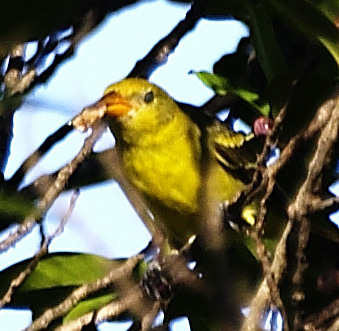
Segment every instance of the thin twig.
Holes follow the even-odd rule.
[[[96,312],[89,312],[70,322],[55,329],[55,331],[81,331],[84,326],[88,325],[93,322],[97,325],[106,321],[116,318],[120,315],[128,311],[133,310],[133,307],[137,305],[144,301],[144,295],[142,291],[139,287],[135,286],[132,289],[130,294],[116,301],[110,303],[106,305],[101,308]],[[161,305],[157,302],[153,302],[153,305],[149,307],[145,305],[145,311],[143,316],[141,319],[141,326],[140,330],[150,330],[153,322],[158,313]]]
[[[72,161],[60,170],[55,180],[38,203],[37,207],[34,212],[30,214],[16,230],[0,243],[0,253],[5,251],[14,245],[26,235],[31,232],[37,221],[41,219],[41,218],[58,196],[61,193],[70,177],[78,167],[91,152],[94,144],[104,131],[105,127],[102,125],[97,125],[93,127],[91,135],[86,139],[82,148]]]
[[[323,211],[328,211],[330,212],[335,210],[339,208],[339,197],[332,197],[325,199],[321,199],[318,197],[314,196],[311,200],[311,202],[308,208],[309,213],[313,213]]]
[[[50,235],[46,237],[41,246],[39,250],[32,259],[29,263],[27,267],[16,277],[12,280],[8,289],[4,296],[0,300],[0,309],[2,308],[11,301],[11,298],[16,288],[23,284],[29,274],[31,274],[43,256],[47,254],[49,246],[54,238],[61,234],[68,220],[72,213],[77,199],[80,191],[76,190],[71,198],[69,209],[66,215],[62,219],[59,225],[55,231]]]
[[[266,212],[266,203],[272,193],[275,183],[275,179],[279,171],[289,159],[284,156],[284,162],[281,161],[282,156],[272,165],[266,168],[266,159],[269,151],[272,146],[275,145],[274,138],[285,116],[288,105],[288,101],[282,108],[275,119],[274,124],[268,135],[267,134],[263,148],[256,161],[257,166],[250,183],[237,195],[233,199],[227,203],[225,207],[229,208],[236,204],[246,205],[252,201],[261,192],[265,192],[260,201],[260,207],[256,220],[255,230],[259,232],[261,231],[264,223]],[[290,149],[287,145],[285,149]],[[277,162],[280,160],[279,165]]]
[[[339,101],[338,91],[335,91],[332,96],[320,106],[313,119],[309,124],[306,129],[292,137],[282,150],[278,159],[273,164],[266,168],[261,166],[264,162],[267,155],[267,152],[273,141],[272,138],[279,126],[282,122],[286,111],[287,103],[282,109],[282,110],[277,117],[271,133],[267,136],[263,150],[259,156],[257,162],[259,165],[254,174],[251,182],[243,191],[240,196],[236,197],[230,204],[238,203],[238,201],[244,202],[252,201],[259,192],[266,192],[263,198],[263,203],[271,194],[270,190],[273,190],[275,179],[278,173],[289,161],[291,157],[299,146],[305,141],[312,139],[325,125],[328,121],[334,108]],[[258,217],[260,222],[256,225],[259,230],[262,226],[263,218],[259,211]],[[269,192],[265,191],[269,188]]]
[[[254,240],[256,245],[256,252],[261,263],[264,276],[266,282],[270,292],[270,298],[269,300],[280,312],[282,314],[283,320],[287,320],[287,315],[280,293],[279,284],[280,278],[276,279],[274,272],[272,271],[272,267],[267,251],[266,247],[262,239],[256,231],[251,232],[251,236]],[[284,322],[283,329],[285,331],[289,330],[288,324]]]
[[[1,93],[0,112],[0,170],[3,170],[6,164],[8,159],[10,146],[13,135],[13,118],[14,110],[21,105],[21,100],[18,99],[13,102],[9,103],[5,103],[5,99],[3,99],[3,96],[8,96],[12,95],[12,91],[15,87],[20,81],[22,76],[23,62],[23,58],[25,50],[25,46],[20,44],[13,48],[10,55],[7,70],[4,77],[4,94]]]
[[[116,301],[110,303],[104,306],[95,312],[89,312],[70,322],[55,329],[55,331],[81,331],[86,326],[93,321],[95,325],[108,321],[117,317],[123,313],[129,311],[130,308],[138,304],[144,300],[142,290],[138,287],[134,287],[130,294]]]
[[[141,194],[135,188],[128,180],[125,174],[124,169],[119,158],[118,152],[115,147],[108,153],[99,155],[101,156],[100,161],[104,168],[104,170],[109,178],[114,178],[121,188],[129,201],[138,215],[152,235],[152,240],[156,247],[162,247],[165,240],[164,232],[159,227],[152,217]]]
[[[83,38],[98,24],[96,14],[94,10],[90,10],[84,14],[81,20],[81,25],[78,26],[75,33],[69,38],[70,44],[66,51],[61,54],[55,54],[55,58],[50,66],[35,78],[30,87],[31,88],[43,83],[47,81],[57,69],[61,63],[73,56],[76,48]]]
[[[118,299],[106,305],[94,312],[90,312],[85,314],[65,325],[58,327],[55,331],[80,331],[83,327],[92,323],[96,325],[109,320],[116,318],[123,313],[129,312],[136,318],[135,325],[138,325],[138,330],[151,330],[151,327],[161,307],[161,302],[156,300],[152,301],[145,297],[145,293],[139,284],[126,283],[126,279],[120,279],[113,285],[120,288],[121,292]],[[194,272],[187,268],[187,262],[183,257],[184,252],[192,243],[192,238],[185,246],[183,251],[178,255],[166,256],[166,260],[162,266],[162,270],[168,271],[170,279],[174,282],[175,287],[182,284],[190,285],[197,289],[197,281],[201,284]]]
[[[339,318],[336,318],[336,319],[332,324],[326,331],[338,331],[339,329]]]
[[[65,138],[67,134],[71,132],[74,129],[70,121],[64,125],[52,134],[46,138],[44,142],[39,146],[37,150],[32,153],[22,164],[19,168],[14,174],[8,182],[11,187],[16,187],[19,185],[27,171],[36,165],[43,155],[47,153],[57,142]]]
[[[15,85],[10,89],[10,92],[8,92],[8,97],[10,97],[18,93],[22,94],[23,92],[27,91],[34,81],[36,77],[37,74],[35,69],[30,69],[26,74],[22,75]]]
[[[297,230],[298,234],[296,239],[297,241],[297,250],[295,254],[296,258],[296,265],[292,280],[293,290],[292,297],[295,303],[296,311],[294,320],[295,328],[299,328],[302,323],[302,313],[300,304],[305,298],[302,288],[303,275],[308,266],[305,257],[305,250],[308,243],[310,231],[310,222],[307,217],[310,209],[313,209],[313,203],[314,191],[320,178],[324,167],[328,162],[334,146],[338,139],[339,127],[339,97],[337,96],[337,101],[333,106],[329,115],[330,116],[322,130],[317,141],[317,146],[309,163],[306,177],[295,198],[290,205],[288,209],[288,216],[290,220],[296,222]]]
[[[307,331],[311,330],[311,331],[320,329],[322,326],[327,324],[327,323],[335,318],[338,318],[339,314],[339,299],[335,299],[321,311],[314,314],[306,318],[304,325],[304,330]]]
[[[4,78],[5,88],[5,94],[10,96],[13,95],[13,90],[15,90],[18,83],[19,85],[22,77],[22,73],[23,65],[24,64],[23,59],[25,52],[26,47],[22,44],[18,44],[17,46],[13,48],[10,55],[9,62],[6,73]]]
[[[261,263],[264,276],[265,283],[269,290],[268,297],[266,298],[266,302],[272,302],[281,312],[285,319],[286,315],[284,306],[280,296],[280,291],[278,286],[280,278],[280,275],[277,279],[273,272],[268,253],[265,245],[262,239],[264,223],[266,218],[267,210],[267,202],[272,194],[276,181],[277,174],[280,168],[276,168],[274,172],[272,166],[268,167],[265,164],[269,150],[276,144],[276,134],[284,118],[288,105],[288,101],[282,108],[276,118],[273,127],[267,136],[261,153],[256,160],[257,168],[254,174],[251,182],[237,199],[238,199],[235,203],[240,203],[246,205],[252,201],[260,192],[264,192],[264,193],[259,202],[259,209],[255,225],[249,234],[255,243],[257,256]],[[284,331],[288,330],[288,325],[284,325]]]
[[[150,330],[153,323],[155,319],[159,312],[160,308],[160,302],[155,301],[153,304],[153,305],[149,311],[145,314],[144,315],[141,320],[141,327],[140,331],[146,331]]]
[[[311,139],[314,135],[325,127],[329,120],[335,108],[338,108],[338,90],[324,104],[320,106],[314,117],[305,130],[292,138],[282,151],[279,159],[264,171],[263,176],[263,180],[259,185],[266,189],[270,178],[275,178],[280,169],[287,163],[297,147],[304,141]],[[245,320],[241,330],[246,331],[255,330],[260,320],[261,313],[270,300],[271,294],[270,287],[265,277],[250,305],[250,313]],[[294,223],[295,214],[292,214],[293,208],[290,204],[289,218],[283,234],[277,246],[271,268],[271,273],[274,278],[275,284],[279,284],[282,278],[283,272],[287,264],[286,257],[286,241]],[[319,177],[319,167],[313,175],[312,179]],[[302,197],[305,192],[302,188],[296,195]],[[313,187],[305,180],[304,184],[309,190]],[[303,252],[304,245],[299,245],[300,252]],[[303,243],[307,243],[308,238],[305,236]],[[284,316],[284,323],[287,324],[287,318]],[[311,163],[309,169],[309,175],[311,171]],[[304,212],[299,215],[305,215]],[[318,142],[322,141],[319,138]]]
[[[24,331],[36,331],[41,330],[47,328],[50,323],[56,319],[63,316],[69,312],[76,304],[88,296],[100,290],[104,289],[131,274],[136,265],[141,261],[142,257],[141,255],[137,255],[130,258],[125,261],[118,267],[113,268],[107,275],[102,278],[98,279],[93,282],[85,284],[81,286],[76,289],[65,299],[61,303],[56,306],[52,308],[48,309],[27,327]]]
[[[272,167],[265,168],[265,164],[267,156],[272,146],[276,145],[276,141],[275,141],[278,130],[282,123],[285,117],[289,101],[282,107],[274,121],[272,129],[266,137],[262,152],[258,157],[257,162],[258,167],[253,177],[252,183],[254,183],[259,180],[260,176],[262,176],[262,180],[261,189],[265,185],[264,194],[260,201],[260,207],[255,226],[255,230],[260,234],[263,228],[265,218],[267,211],[267,201],[272,194],[276,180],[276,176],[280,168],[275,169],[275,171],[272,171]]]
[[[70,45],[66,51],[61,54],[56,54],[52,64],[40,74],[38,72],[39,60],[34,67],[29,64],[24,62],[24,57],[25,45],[18,45],[12,50],[11,55],[13,65],[9,62],[8,70],[4,77],[5,89],[5,98],[0,105],[1,127],[0,138],[0,166],[1,170],[5,166],[9,152],[10,143],[12,139],[13,119],[13,115],[16,109],[21,105],[23,93],[31,89],[35,86],[44,82],[51,77],[60,64],[73,55],[76,47],[80,42],[98,23],[96,14],[90,9],[81,20],[82,24],[77,27],[76,31],[69,39]],[[52,53],[52,49],[46,51],[45,47],[49,47],[48,43],[46,46],[42,48],[37,48],[40,54],[36,54],[37,58],[41,56],[42,62],[47,55],[43,52]],[[12,98],[20,94],[20,98]],[[24,75],[22,71],[26,71]]]
[[[243,331],[253,331],[257,330],[262,314],[262,313],[269,303],[271,296],[271,291],[266,279],[266,277],[261,283],[254,297],[251,302],[249,307],[250,311],[243,324],[240,330]],[[292,223],[288,222],[286,225],[284,230],[276,247],[273,261],[271,265],[271,272],[277,285],[279,284],[282,278],[283,273],[286,267],[286,242],[292,228]]]

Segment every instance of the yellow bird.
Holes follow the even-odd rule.
[[[201,128],[179,106],[165,91],[144,79],[136,78],[128,78],[109,86],[98,104],[105,106],[105,113],[110,127],[116,139],[116,148],[128,180],[142,195],[156,223],[163,231],[173,247],[181,247],[191,236],[199,233],[201,222],[202,209],[206,207],[206,202],[203,197],[205,192],[209,203],[214,208],[219,208],[219,203],[229,200],[244,187],[244,183],[233,175],[221,161],[216,150],[215,142],[226,139],[228,147],[233,149],[240,146],[247,137],[230,131],[220,125],[214,125],[212,129],[207,130],[207,148],[203,148]],[[246,215],[247,221],[252,223],[251,215]],[[208,182],[205,171],[208,167]],[[248,210],[242,214],[248,214]]]

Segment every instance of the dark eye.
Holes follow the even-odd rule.
[[[151,90],[150,92],[146,93],[144,97],[144,101],[147,103],[149,103],[153,101],[154,99],[154,94]]]

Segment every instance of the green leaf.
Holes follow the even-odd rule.
[[[288,72],[288,67],[282,55],[273,30],[271,19],[263,5],[249,5],[248,8],[250,16],[250,23],[252,34],[251,34],[257,57],[269,83],[276,78],[286,76]]]
[[[201,80],[203,84],[210,88],[217,94],[222,96],[227,94],[227,92],[229,88],[229,83],[227,79],[218,75],[210,73],[203,71],[195,72],[197,71],[190,71],[189,74],[194,74]]]
[[[89,312],[98,310],[105,305],[110,303],[118,298],[117,293],[111,288],[104,291],[104,293],[100,292],[100,294],[80,302],[64,317],[63,322],[65,324]],[[148,268],[148,264],[144,261],[140,261],[140,262],[134,270],[132,277],[135,282],[139,282],[141,277]],[[117,320],[121,321],[126,320],[129,316],[125,313],[121,316],[117,316]]]
[[[269,116],[270,111],[270,107],[268,103],[266,102],[265,101],[262,105],[261,103],[260,96],[255,92],[249,91],[251,90],[238,88],[230,90],[230,93],[232,93],[236,95],[249,104],[263,115],[265,116]]]
[[[63,324],[65,324],[71,321],[76,319],[81,316],[89,312],[98,310],[99,309],[105,305],[111,302],[118,297],[115,293],[109,293],[104,295],[103,295],[83,301],[82,301],[78,304],[65,316],[63,320]]]
[[[223,96],[227,94],[231,94],[241,99],[247,103],[264,116],[269,116],[270,108],[269,104],[261,99],[259,94],[246,88],[242,87],[234,87],[230,85],[228,79],[215,74],[203,71],[197,72],[192,71],[191,73],[195,74],[205,85],[213,90],[217,94]]]
[[[309,3],[315,7],[325,15],[331,22],[335,22],[339,17],[339,5],[338,0],[320,0],[322,1],[314,0],[305,0]]]
[[[70,289],[95,280],[104,276],[113,268],[119,266],[122,260],[110,260],[100,256],[88,254],[68,253],[54,253],[48,255],[39,262],[37,266],[20,287],[16,291],[10,305],[15,306],[35,306],[39,301],[43,301],[47,304],[51,301],[52,295],[50,290],[56,291],[59,297],[64,297],[69,294]],[[30,259],[18,263],[4,270],[0,274],[0,296],[3,296],[9,285],[12,279],[18,276],[20,272],[26,268],[30,261]]]
[[[122,262],[113,261],[100,256],[88,254],[79,254],[57,253],[55,254],[51,254],[40,262],[32,274],[30,274],[21,288],[21,290],[26,291],[66,286],[78,286],[104,276],[113,267]]]
[[[245,245],[249,251],[253,256],[253,257],[259,261],[259,257],[258,259],[256,244],[257,245],[253,240],[252,238],[245,238],[244,241]],[[264,244],[268,252],[270,252],[270,254],[274,254],[274,250],[277,243],[277,239],[273,238],[265,238],[263,241]]]
[[[29,200],[22,197],[18,194],[14,195],[12,193],[12,195],[0,193],[0,214],[5,214],[9,216],[19,218],[23,218],[33,211],[34,207],[33,203]]]
[[[339,66],[339,60],[338,31],[333,21],[331,21],[330,17],[334,17],[327,14],[330,7],[335,13],[339,12],[338,8],[339,6],[338,2],[328,2],[328,5],[318,8],[304,0],[266,0],[266,3],[270,5],[272,9],[276,11],[277,15],[279,15],[282,21],[288,26],[293,25],[309,39],[321,43],[326,48],[338,64]]]

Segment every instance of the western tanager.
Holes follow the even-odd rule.
[[[217,145],[229,147],[232,151],[240,146],[247,138],[243,134],[233,132],[222,126],[215,123],[210,125],[205,131],[203,136],[201,127],[187,114],[180,107],[167,93],[157,86],[144,79],[136,78],[128,78],[109,86],[105,91],[103,96],[96,105],[98,109],[102,109],[116,139],[116,147],[128,180],[142,195],[155,221],[167,236],[171,244],[179,247],[183,244],[193,235],[199,233],[202,208],[206,208],[206,200],[202,200],[202,189],[208,189],[207,195],[209,203],[215,208],[219,208],[219,203],[229,200],[244,187],[244,182],[230,171],[234,166],[220,156],[217,150]],[[252,209],[243,211],[243,216],[249,224],[253,222]],[[205,162],[209,163],[208,185],[204,185],[206,179]],[[202,146],[203,139],[206,143],[207,149]]]

